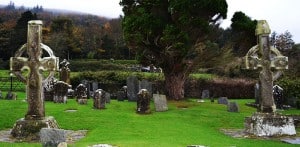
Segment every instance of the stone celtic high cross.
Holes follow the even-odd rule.
[[[10,69],[19,79],[27,84],[26,89],[27,98],[28,104],[28,110],[25,116],[25,120],[39,120],[44,119],[45,115],[43,95],[43,89],[42,87],[43,81],[47,80],[50,76],[54,74],[54,72],[58,67],[58,58],[55,57],[51,49],[47,46],[41,43],[42,38],[41,33],[42,35],[42,21],[36,20],[28,22],[28,26],[27,43],[22,46],[15,54],[15,57],[11,57],[10,62]],[[46,79],[42,77],[41,71],[49,71],[49,75]],[[29,70],[27,75],[22,74],[23,69]],[[49,56],[42,56],[43,50],[48,53]],[[22,57],[26,50],[27,55],[26,57]]]
[[[246,68],[248,69],[253,68],[251,69],[256,69],[260,67],[262,69],[259,75],[259,78],[261,87],[259,105],[258,112],[268,113],[275,112],[276,108],[274,101],[273,94],[272,89],[273,91],[273,82],[280,74],[282,69],[288,69],[288,57],[283,56],[276,48],[270,45],[269,35],[271,32],[269,26],[265,20],[259,20],[257,24],[256,30],[256,34],[258,39],[258,44],[251,48],[248,52],[245,57]],[[275,75],[271,70],[275,70],[276,71]]]

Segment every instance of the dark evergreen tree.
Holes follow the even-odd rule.
[[[245,56],[245,55],[252,46],[256,45],[257,41],[256,37],[255,32],[257,21],[255,20],[251,20],[251,18],[246,15],[242,12],[235,12],[231,20],[232,22],[231,26],[232,32],[232,36],[231,40],[233,43],[234,47],[234,51],[235,55],[240,56],[240,57]]]
[[[12,34],[11,43],[10,41],[10,46],[11,50],[13,53],[24,44],[27,43],[27,35],[28,21],[33,20],[37,20],[37,16],[30,11],[25,11],[27,12],[22,13],[20,18],[17,21],[17,23]]]
[[[215,32],[219,19],[226,18],[227,10],[227,5],[226,0],[142,0],[123,0],[119,3],[123,6],[123,11],[125,15],[123,19],[123,29],[126,43],[129,48],[136,51],[140,59],[146,61],[162,68],[165,78],[165,83],[167,94],[170,99],[180,100],[184,98],[184,83],[190,73],[198,62],[211,47],[218,47],[214,42],[216,36],[214,30]]]

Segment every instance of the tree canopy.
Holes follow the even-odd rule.
[[[183,84],[195,64],[196,59],[199,59],[199,55],[207,49],[212,43],[215,38],[214,30],[218,27],[219,20],[227,17],[227,5],[226,0],[153,0],[123,0],[119,3],[123,6],[123,11],[125,15],[123,19],[123,29],[126,43],[131,49],[136,51],[139,56],[139,59],[143,59],[149,63],[162,67],[166,81],[166,87],[169,97],[173,99],[181,99],[184,97]]]

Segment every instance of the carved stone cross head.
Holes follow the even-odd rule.
[[[11,57],[10,62],[10,70],[22,81],[26,84],[26,95],[28,103],[28,111],[24,118],[27,120],[36,120],[43,119],[45,115],[44,109],[43,90],[42,86],[44,81],[53,76],[58,67],[58,58],[55,57],[52,50],[47,46],[41,43],[42,36],[42,21],[38,20],[28,21],[27,43],[22,46],[15,54],[15,57]],[[40,71],[49,71],[49,74],[45,80]],[[26,69],[28,70],[27,75],[23,75],[22,71]],[[42,56],[44,50],[48,55]],[[27,56],[24,57],[23,55],[26,50]]]
[[[272,94],[273,81],[277,79],[281,74],[281,69],[288,69],[288,57],[283,56],[279,51],[279,50],[274,47],[270,45],[269,36],[271,31],[268,24],[265,20],[259,20],[257,24],[256,30],[256,34],[258,39],[258,43],[249,50],[245,57],[245,64],[247,69],[254,69],[261,68],[259,76],[259,81],[261,89],[260,95],[259,106],[258,111],[265,112],[267,113],[276,111],[276,107],[274,103],[273,92]],[[272,69],[276,69],[276,73],[274,75]]]

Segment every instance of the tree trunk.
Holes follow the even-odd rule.
[[[180,100],[184,99],[184,84],[186,80],[186,75],[183,73],[170,74],[164,73],[165,77],[165,84],[166,90],[168,94],[169,99]]]

